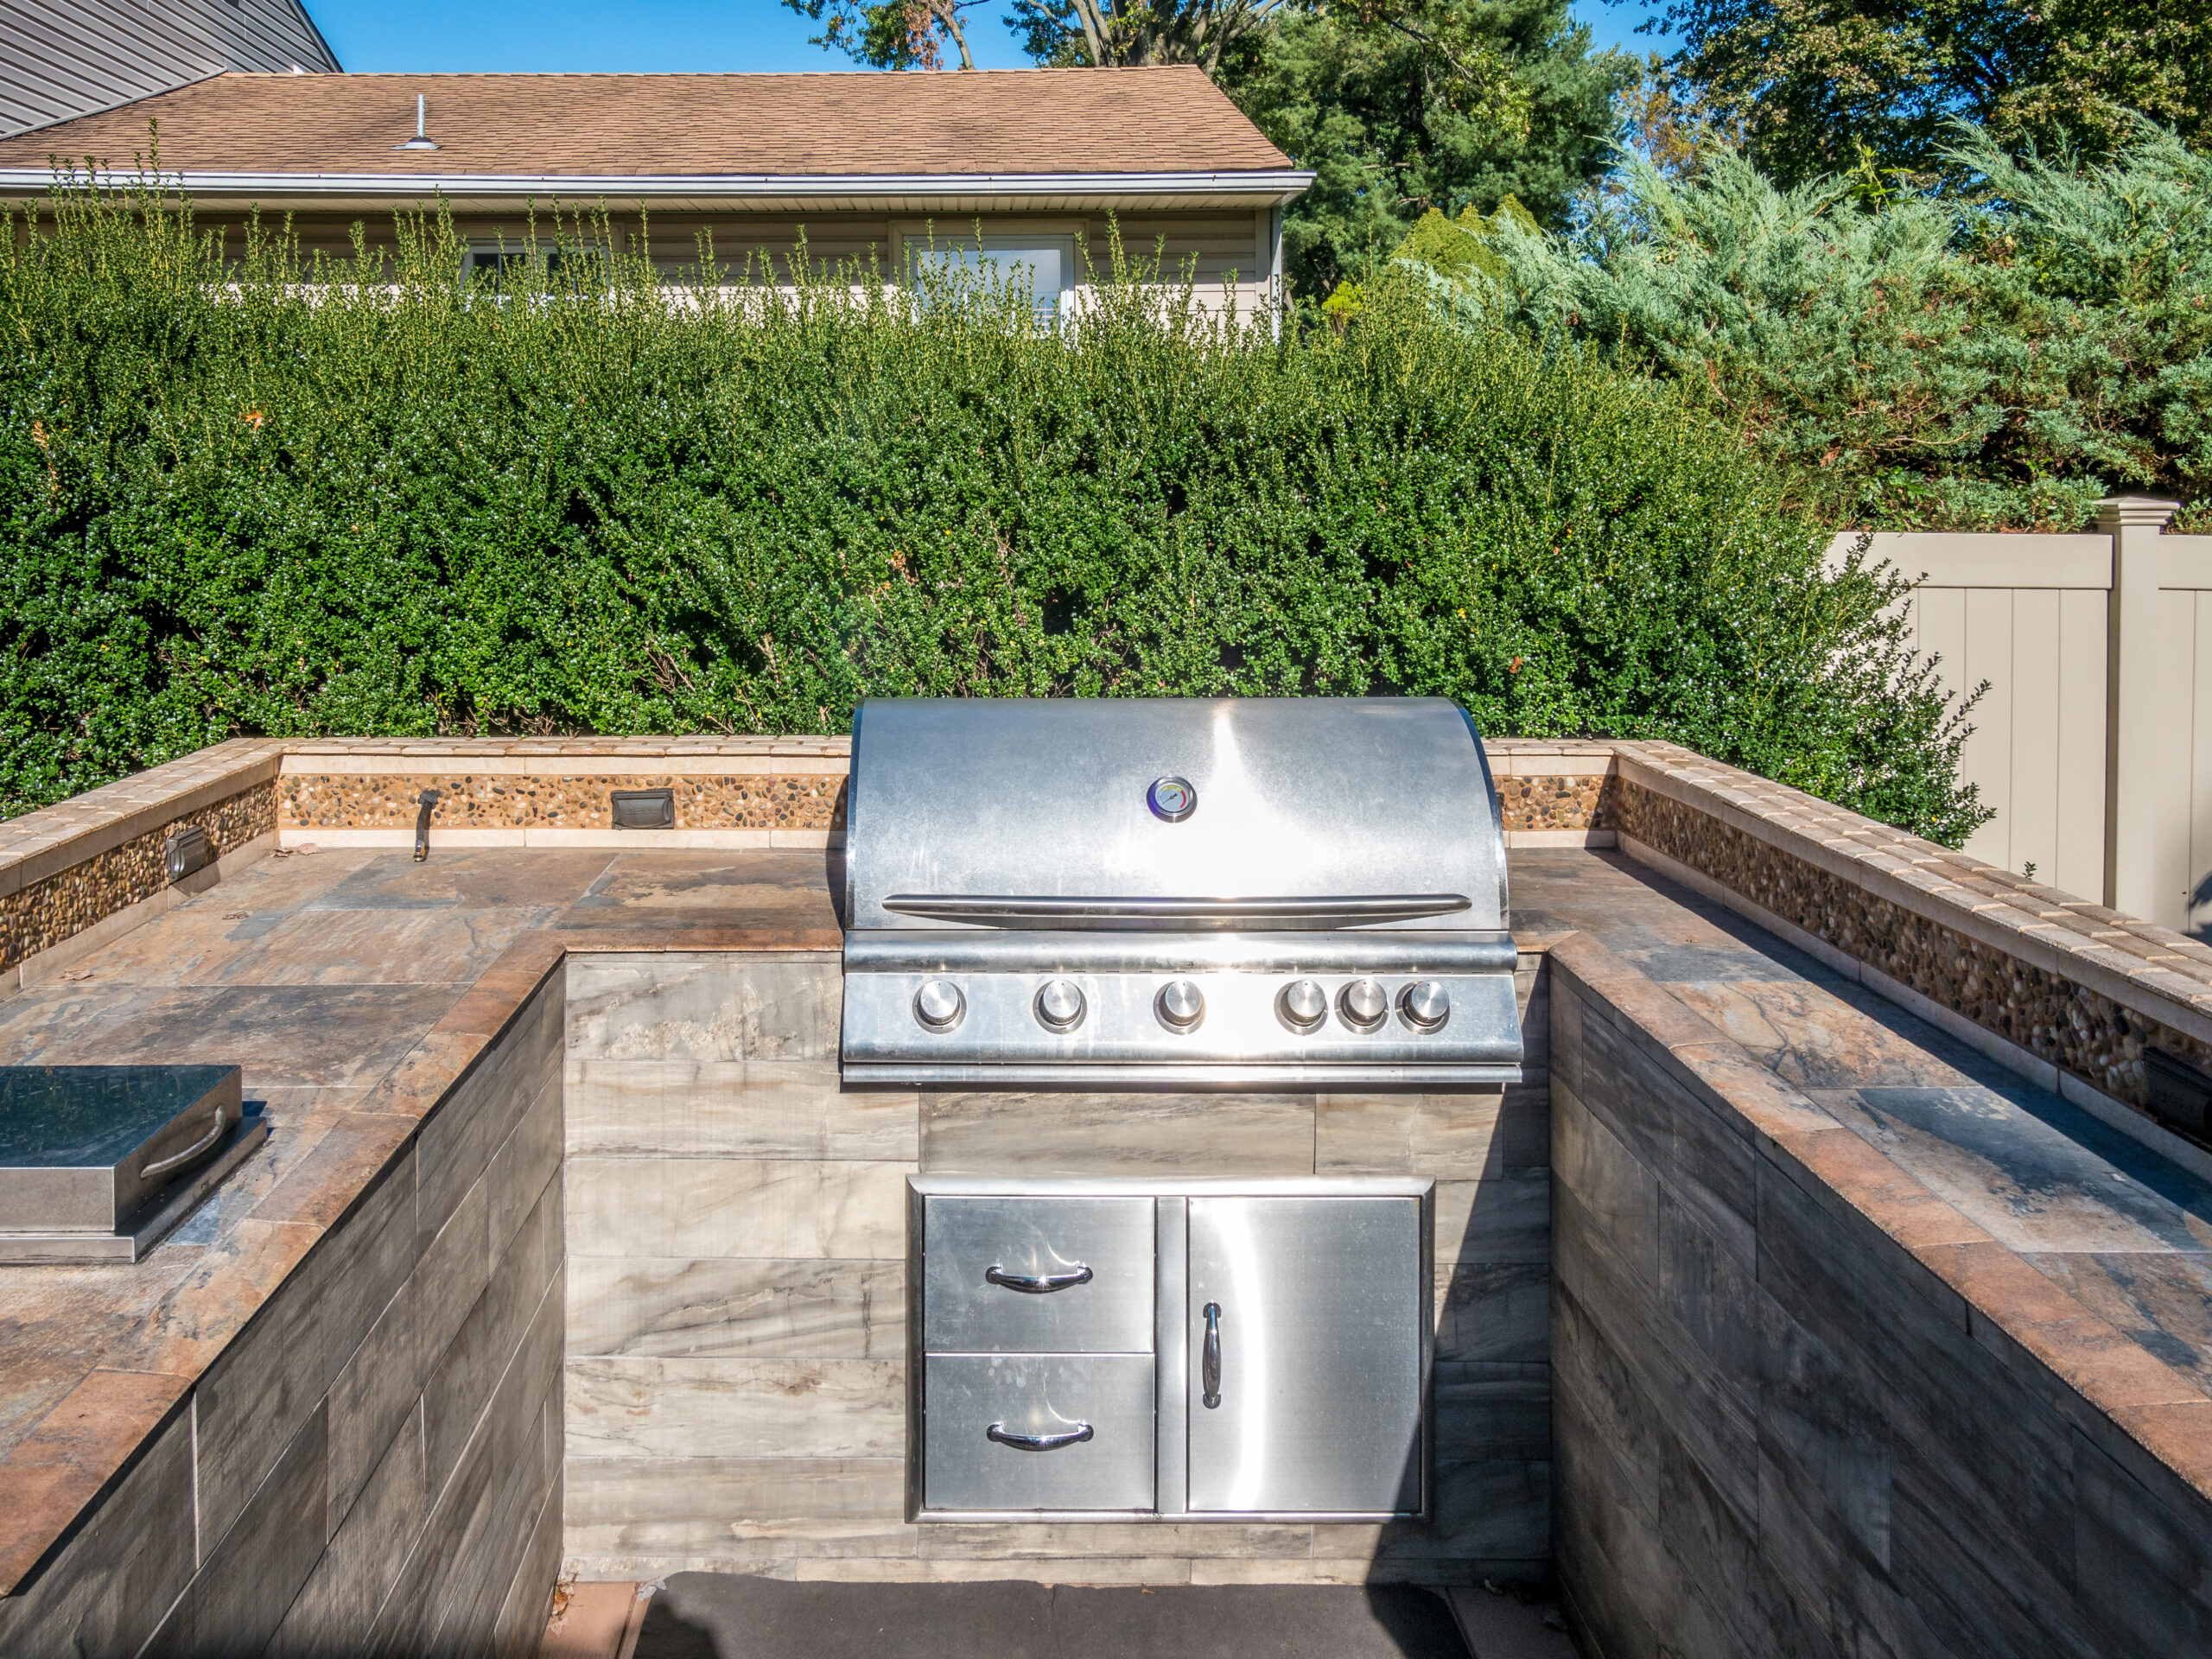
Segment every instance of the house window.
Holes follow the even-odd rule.
[[[470,246],[466,259],[463,276],[473,283],[480,277],[487,280],[493,288],[499,288],[510,272],[518,274],[525,267],[529,256],[522,247],[487,245]]]
[[[974,238],[931,244],[921,238],[908,238],[906,249],[918,274],[931,270],[962,274],[994,288],[1015,287],[1027,294],[1041,321],[1058,320],[1075,285],[1075,251],[1073,237],[986,235],[979,246]]]
[[[524,245],[484,244],[470,245],[463,269],[464,279],[472,283],[481,276],[495,291],[504,287],[510,276],[519,277],[537,261],[547,287],[603,287],[607,280],[599,249],[592,247],[531,247]]]

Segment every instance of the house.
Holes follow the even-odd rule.
[[[670,271],[695,264],[702,232],[720,264],[736,270],[752,255],[784,262],[801,240],[816,260],[873,259],[893,273],[930,248],[1028,267],[1046,308],[1065,301],[1105,259],[1109,220],[1133,251],[1162,247],[1173,269],[1189,260],[1205,299],[1217,306],[1234,286],[1246,312],[1281,292],[1281,210],[1309,183],[1197,67],[933,73],[303,75],[226,73],[117,108],[0,140],[0,198],[22,200],[46,190],[56,160],[128,174],[156,123],[162,178],[189,197],[203,226],[237,225],[251,210],[289,215],[305,247],[345,255],[356,222],[373,243],[391,241],[394,211],[445,202],[483,260],[516,245],[534,211],[604,207],[633,231],[643,213],[648,253]]]
[[[0,135],[10,134],[119,106],[232,69],[303,74],[339,73],[339,62],[299,0],[39,0],[39,4],[0,4]]]

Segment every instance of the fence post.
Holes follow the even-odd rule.
[[[2107,616],[2105,872],[2103,902],[2108,907],[2151,921],[2164,912],[2156,886],[2159,775],[2166,724],[2158,702],[2164,668],[2158,657],[2159,538],[2180,503],[2141,496],[2122,496],[2097,503],[2097,528],[2113,539],[2112,574]]]

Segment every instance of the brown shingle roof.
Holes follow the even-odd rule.
[[[943,73],[755,74],[219,75],[173,92],[0,141],[0,168],[44,168],[49,156],[124,165],[147,148],[149,119],[157,121],[163,173],[612,177],[836,176],[1202,173],[1280,170],[1290,165],[1197,67]],[[413,133],[416,94],[428,98],[427,130],[437,150],[394,149]]]

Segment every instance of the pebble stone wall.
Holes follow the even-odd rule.
[[[432,829],[533,828],[611,829],[611,791],[671,788],[677,829],[842,830],[844,825],[844,778],[841,775],[702,775],[643,771],[634,773],[535,776],[507,773],[287,774],[281,780],[281,819],[286,829],[412,829],[423,791],[435,788],[442,797],[433,810]]]
[[[101,920],[162,892],[168,885],[164,844],[168,836],[193,825],[203,829],[218,858],[273,831],[278,827],[275,785],[266,782],[250,786],[213,804],[194,810],[0,897],[0,972],[14,968],[28,957],[82,932]]]
[[[1509,834],[1516,831],[1605,830],[1614,829],[1618,778],[1602,775],[1547,775],[1510,772],[1496,777],[1501,816]]]

